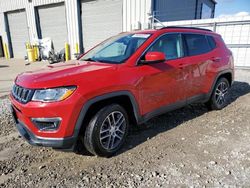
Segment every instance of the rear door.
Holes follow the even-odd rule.
[[[185,46],[186,46],[186,50],[187,60],[185,64],[184,63],[182,68],[185,73],[186,84],[187,84],[186,90],[186,94],[187,98],[199,97],[202,94],[204,94],[204,86],[206,85],[207,69],[208,69],[210,64],[211,64],[211,52],[210,54],[211,49],[208,43],[206,36],[202,34],[193,34],[185,33],[187,34],[183,34]]]

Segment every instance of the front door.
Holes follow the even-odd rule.
[[[185,60],[183,52],[181,35],[177,33],[175,34],[166,34],[162,36],[154,42],[152,46],[146,52],[163,52],[166,57],[166,61],[162,63],[143,65],[137,67],[139,72],[143,74],[143,76],[138,86],[140,94],[140,104],[143,114],[146,114],[162,107],[173,104],[178,102],[178,104],[182,103],[182,104],[186,103],[185,86],[184,74],[180,66]],[[142,59],[144,58],[142,55]]]

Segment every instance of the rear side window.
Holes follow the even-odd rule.
[[[207,38],[209,45],[211,49],[212,50],[216,48],[216,43],[213,37],[211,36],[207,36]]]
[[[211,48],[205,35],[197,34],[184,34],[184,37],[186,42],[187,48],[187,52],[189,56],[192,56],[201,54],[209,52]]]

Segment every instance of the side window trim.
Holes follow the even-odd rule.
[[[205,35],[206,40],[210,49],[209,51],[210,53],[213,49],[211,46],[207,35]]]
[[[179,59],[185,57],[185,47],[183,41],[182,33],[176,33],[178,34],[180,38],[180,43],[181,41],[180,46],[180,48],[181,52],[182,52],[180,57],[176,58]]]
[[[186,33],[179,33],[181,34],[182,44],[183,53],[183,57],[188,57],[188,49],[184,34]]]
[[[179,58],[178,59],[186,57],[190,57],[190,55],[188,53],[188,48],[185,37],[185,34],[189,34],[204,35],[206,38],[207,40],[207,36],[209,36],[213,37],[212,35],[199,33],[187,32],[168,32],[170,33],[165,33],[157,37],[143,52],[137,60],[136,62],[136,66],[140,65],[139,64],[140,59],[144,56],[149,49],[153,45],[157,42],[157,40],[166,35],[171,34],[180,34],[182,39],[182,44],[181,42],[182,46],[183,56]],[[218,46],[216,42],[214,38],[214,40],[216,45],[216,49]],[[212,51],[212,50],[209,51],[205,53],[208,53]],[[203,54],[198,54],[201,55]],[[172,60],[174,60],[173,58]]]

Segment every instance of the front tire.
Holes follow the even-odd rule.
[[[210,99],[207,104],[208,108],[212,110],[220,110],[224,108],[227,105],[228,101],[228,97],[230,85],[227,79],[225,78],[220,78],[217,82],[214,89]]]
[[[95,155],[108,157],[114,155],[122,146],[128,133],[129,123],[127,114],[123,107],[117,104],[111,104],[113,105],[106,106],[97,112],[90,121],[86,129],[84,137],[84,144],[86,149],[91,153]]]

